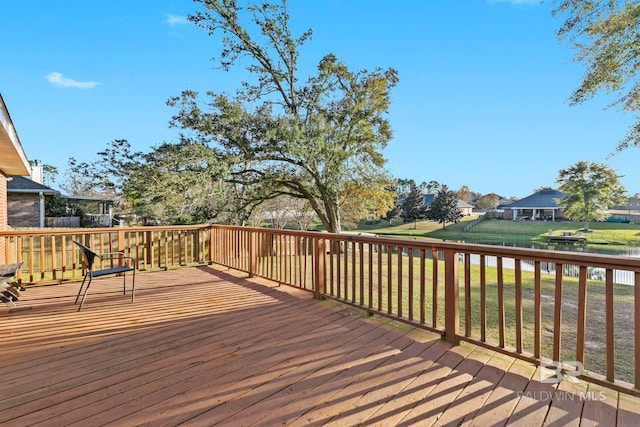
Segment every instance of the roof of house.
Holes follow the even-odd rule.
[[[114,202],[118,200],[118,197],[92,196],[70,195],[62,195],[63,198],[74,200],[85,201],[108,202]]]
[[[26,177],[18,176],[12,176],[10,180],[7,183],[7,193],[38,193],[42,192],[43,194],[52,195],[58,193],[57,191],[50,188],[44,185],[38,183]]]
[[[636,197],[628,197],[626,202],[624,204],[612,206],[609,207],[609,210],[625,210],[629,211],[634,210],[638,210],[640,207],[640,198]]]
[[[566,195],[559,191],[551,189],[543,189],[531,195],[516,201],[504,207],[506,209],[545,209],[559,208],[559,206],[556,202],[556,199],[561,199]]]
[[[1,94],[0,95],[0,170],[6,175],[28,175],[30,172],[28,161],[16,132],[12,121]]]
[[[430,206],[436,196],[435,194],[425,194],[425,203],[424,201],[425,206]],[[458,202],[457,206],[460,208],[473,208],[474,206],[464,201],[459,199]]]

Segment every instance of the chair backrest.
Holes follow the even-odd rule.
[[[82,261],[84,268],[85,268],[91,271],[93,267],[94,260],[98,255],[94,252],[88,247],[76,241],[72,242],[78,246],[79,246],[82,256]]]
[[[7,264],[0,265],[0,277],[13,277],[21,267],[23,265],[23,261],[19,263]]]

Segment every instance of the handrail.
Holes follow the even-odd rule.
[[[637,258],[486,245],[348,234],[214,225],[57,230],[22,230],[0,232],[0,238],[5,239],[7,256],[6,263],[23,262],[22,283],[58,282],[81,277],[79,254],[74,252],[72,240],[80,240],[100,252],[122,252],[135,258],[142,270],[163,269],[202,263],[215,263],[312,292],[318,298],[332,298],[365,310],[440,333],[444,339],[453,342],[464,340],[537,363],[561,363],[575,361],[586,369],[580,376],[634,395],[640,392],[640,323],[640,285],[640,263]]]

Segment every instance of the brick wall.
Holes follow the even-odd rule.
[[[12,194],[8,196],[7,204],[8,220],[8,225],[15,228],[22,227],[39,227],[40,223],[40,213],[39,196],[36,194]]]
[[[8,229],[7,222],[7,183],[6,176],[0,172],[0,231],[4,231]],[[6,257],[5,240],[4,238],[0,238],[0,264],[6,263]]]

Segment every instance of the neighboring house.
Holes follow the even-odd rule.
[[[85,214],[85,222],[84,227],[112,227],[114,219],[113,210],[113,206],[117,199],[115,198],[100,197],[94,196],[82,196],[75,195],[71,196],[62,196],[69,200],[73,200],[81,204],[86,213]],[[72,226],[80,227],[80,223]],[[122,226],[122,222],[118,225]]]
[[[462,200],[458,200],[458,208],[460,209],[463,216],[467,216],[471,215],[474,208],[474,206]]]
[[[498,206],[495,209],[502,210],[516,201],[515,199],[510,199],[500,198],[498,202]]]
[[[88,227],[111,227],[113,219],[112,207],[115,199],[102,197],[68,196],[62,195],[57,191],[42,184],[42,166],[38,160],[32,168],[31,178],[18,176],[9,177],[7,185],[7,198],[8,226],[15,228],[31,228],[36,227],[71,228]],[[80,217],[74,216],[56,218],[50,217],[45,217],[45,198],[56,194],[82,205],[86,212],[91,212],[84,215],[84,222],[82,225]]]
[[[10,116],[1,94],[0,95],[0,231],[6,231],[9,227],[8,223],[7,208],[7,182],[10,176],[26,176],[30,174],[30,169],[28,160],[15,130]],[[0,237],[0,264],[5,263],[6,255],[5,239]]]
[[[511,204],[516,200],[512,199],[508,199],[501,197],[498,200],[498,205],[494,208],[485,210],[485,219],[505,219],[505,207]]]
[[[636,197],[628,197],[626,203],[622,205],[612,206],[608,208],[611,210],[622,211],[626,211],[630,213],[635,213],[640,212],[640,198]]]
[[[521,220],[557,220],[564,219],[562,214],[561,207],[557,204],[557,200],[563,198],[565,194],[556,190],[550,189],[544,189],[531,195],[519,200],[513,202],[508,205],[504,206],[504,219]]]
[[[471,215],[473,210],[474,206],[462,200],[458,200],[458,208],[460,209],[463,216],[467,216]],[[429,207],[433,201],[436,195],[434,194],[425,194],[425,207]]]
[[[636,197],[628,197],[626,203],[622,205],[610,206],[607,211],[611,218],[620,219],[627,219],[633,223],[640,223],[640,198]]]
[[[56,195],[56,191],[31,178],[19,176],[12,176],[7,183],[7,201],[8,225],[13,228],[28,227],[45,227],[45,197]],[[37,173],[32,176],[37,179]]]

